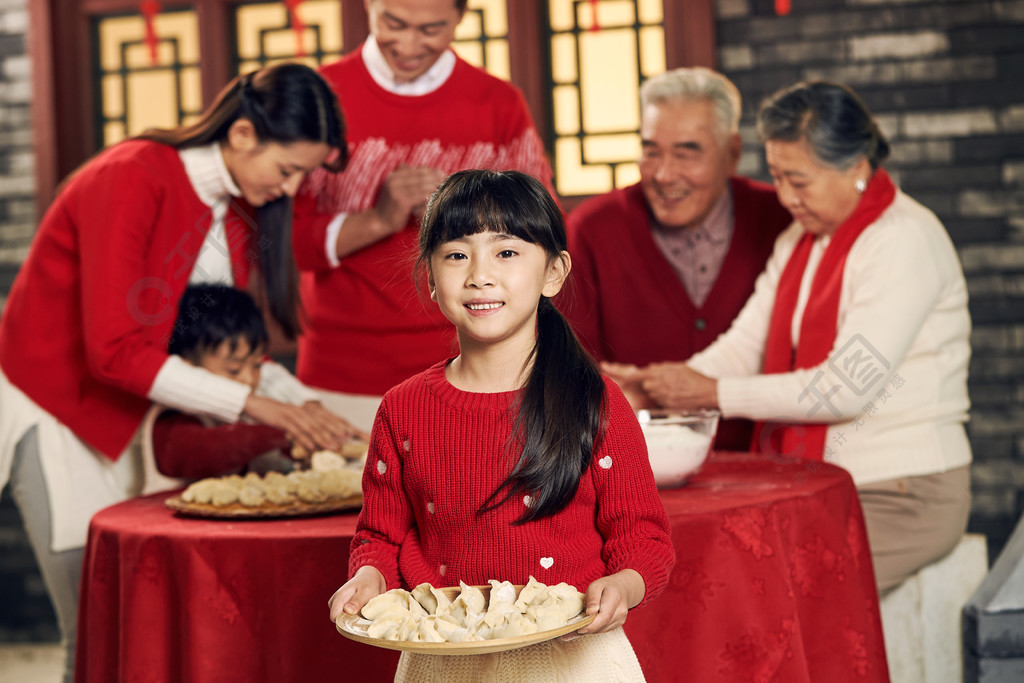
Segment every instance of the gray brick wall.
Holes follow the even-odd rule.
[[[997,551],[1024,508],[1024,123],[1024,0],[794,0],[790,16],[775,17],[772,0],[718,0],[716,4],[719,66],[736,82],[744,97],[744,152],[740,171],[765,179],[764,157],[751,127],[756,106],[772,91],[800,79],[823,78],[847,82],[868,102],[894,146],[888,167],[906,192],[934,210],[945,224],[960,252],[971,295],[973,357],[969,385],[973,406],[969,432],[976,459],[972,469],[974,499],[971,528],[988,533],[992,552]]]
[[[31,65],[27,54],[28,0],[0,0],[0,308],[20,263],[27,253],[36,226],[34,157],[31,121]],[[17,512],[6,489],[0,497],[0,642],[56,640],[59,636],[53,612]]]
[[[31,108],[31,71],[26,45],[28,22],[27,0],[0,0],[0,307],[18,266],[26,255],[35,228],[35,159],[32,146]]]

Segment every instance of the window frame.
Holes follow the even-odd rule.
[[[34,136],[36,155],[37,209],[40,216],[51,201],[60,181],[98,150],[93,114],[96,87],[90,24],[95,17],[109,14],[139,12],[140,0],[31,0],[27,3],[29,15],[29,52],[32,63]],[[548,89],[548,51],[536,59],[536,45],[546,45],[546,0],[507,0],[511,81],[523,91],[541,139],[550,144],[551,93]],[[162,0],[161,11],[188,8],[197,12],[200,29],[199,44],[202,57],[201,84],[204,108],[230,78],[234,43],[229,34],[233,9],[245,0]],[[666,67],[715,66],[715,48],[713,0],[689,0],[685,3],[663,0],[664,34],[676,38],[666,41]],[[341,4],[344,46],[349,50],[364,41],[368,31],[364,0],[338,0]],[[571,197],[562,206],[567,210],[586,197]]]

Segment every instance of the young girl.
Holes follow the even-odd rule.
[[[426,267],[430,297],[457,329],[461,353],[389,390],[376,416],[363,482],[365,500],[350,558],[351,579],[330,598],[331,617],[357,612],[371,598],[389,589],[427,582],[435,586],[482,585],[492,578],[525,585],[530,575],[549,585],[564,581],[586,592],[586,610],[597,617],[579,634],[598,634],[569,641],[550,641],[519,650],[473,657],[436,657],[403,653],[395,680],[494,680],[495,670],[509,681],[558,680],[644,680],[622,627],[628,611],[662,591],[675,560],[666,516],[657,494],[638,422],[618,387],[603,378],[551,301],[571,269],[561,211],[538,181],[520,172],[463,171],[450,176],[432,196],[421,226],[419,264]]]

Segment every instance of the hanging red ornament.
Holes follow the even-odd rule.
[[[785,16],[789,14],[791,9],[791,0],[775,0],[775,11],[777,16]]]
[[[298,14],[298,7],[304,0],[285,0],[289,15],[290,23],[296,37],[296,48],[295,53],[297,57],[302,57],[306,54],[303,43],[303,36],[305,25]]]
[[[143,0],[140,3],[140,11],[143,16],[145,25],[145,42],[149,50],[151,65],[156,66],[158,62],[158,45],[159,41],[154,26],[154,19],[161,9],[160,3],[156,0]]]
[[[591,0],[590,4],[592,9],[592,19],[590,29],[592,32],[596,32],[600,30],[600,27],[598,17],[598,6],[599,0]]]

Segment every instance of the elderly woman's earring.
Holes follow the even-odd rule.
[[[857,192],[862,194],[865,191],[867,183],[865,179],[861,178],[855,182],[855,188]]]

